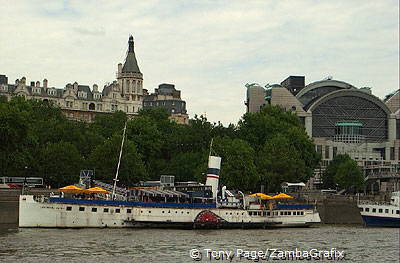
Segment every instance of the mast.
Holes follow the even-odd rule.
[[[119,158],[117,166],[116,174],[114,179],[114,184],[112,194],[112,199],[113,201],[115,197],[116,185],[116,184],[118,180],[119,169],[121,160],[123,147],[124,143],[126,130],[127,122],[128,121],[126,121],[124,126],[122,142],[121,144]]]

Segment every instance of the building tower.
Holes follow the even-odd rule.
[[[131,102],[132,102],[134,108],[128,110],[135,112],[142,108],[143,94],[143,75],[140,71],[137,62],[134,50],[134,41],[133,36],[130,36],[128,43],[128,50],[126,58],[124,64],[119,63],[118,68],[117,79],[121,96]]]

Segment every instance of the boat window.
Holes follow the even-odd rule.
[[[118,207],[116,210],[115,208],[115,213],[120,213],[120,209]]]
[[[151,210],[149,210],[148,213],[151,213]]]
[[[170,210],[168,210],[168,213],[170,213]]]
[[[72,207],[71,206],[67,206],[66,209],[66,211],[71,211],[72,209]]]
[[[400,214],[400,210],[396,210],[396,214]]]
[[[164,213],[164,211],[161,212]]]
[[[369,208],[368,207],[364,209],[366,210],[364,211],[369,212]]]
[[[379,209],[378,211],[379,213],[383,213],[383,209]]]
[[[385,209],[385,213],[389,213],[389,209]]]
[[[364,209],[363,208],[363,207],[360,207],[359,209],[362,213]]]
[[[85,207],[79,207],[79,211],[85,211]]]
[[[301,211],[301,215],[304,215],[304,211]]]
[[[103,212],[108,213],[109,212],[109,208],[104,208]]]
[[[131,209],[127,209],[127,213],[131,213],[132,210]]]
[[[142,213],[143,213],[143,211],[139,211]]]
[[[248,211],[248,213],[251,217],[252,216],[252,212],[250,211]]]
[[[376,209],[374,208],[373,207],[372,212],[376,212]]]
[[[93,212],[97,212],[97,208],[92,208],[91,211]]]
[[[289,210],[288,215],[291,215],[291,212]]]
[[[186,213],[189,214],[189,212]]]
[[[267,216],[270,216],[270,212],[268,212],[270,211],[266,212]]]
[[[281,211],[280,214],[281,215],[285,214]]]

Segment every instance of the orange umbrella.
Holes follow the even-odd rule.
[[[60,192],[69,193],[81,193],[82,191],[82,189],[81,188],[74,185],[70,185],[68,186],[67,186],[60,188],[59,189]]]
[[[249,196],[254,196],[252,197],[256,196],[261,198],[262,199],[272,199],[272,197],[263,193],[256,193]]]
[[[273,195],[271,199],[291,199],[295,198],[291,196],[284,193],[280,193],[280,194],[274,196]]]
[[[85,193],[96,193],[105,194],[109,194],[109,191],[106,190],[100,187],[91,187],[93,188],[85,189],[82,191]]]

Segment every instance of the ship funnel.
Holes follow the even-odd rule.
[[[216,198],[218,189],[219,178],[221,162],[221,157],[213,156],[209,156],[206,185],[207,185],[212,187],[213,198]]]

